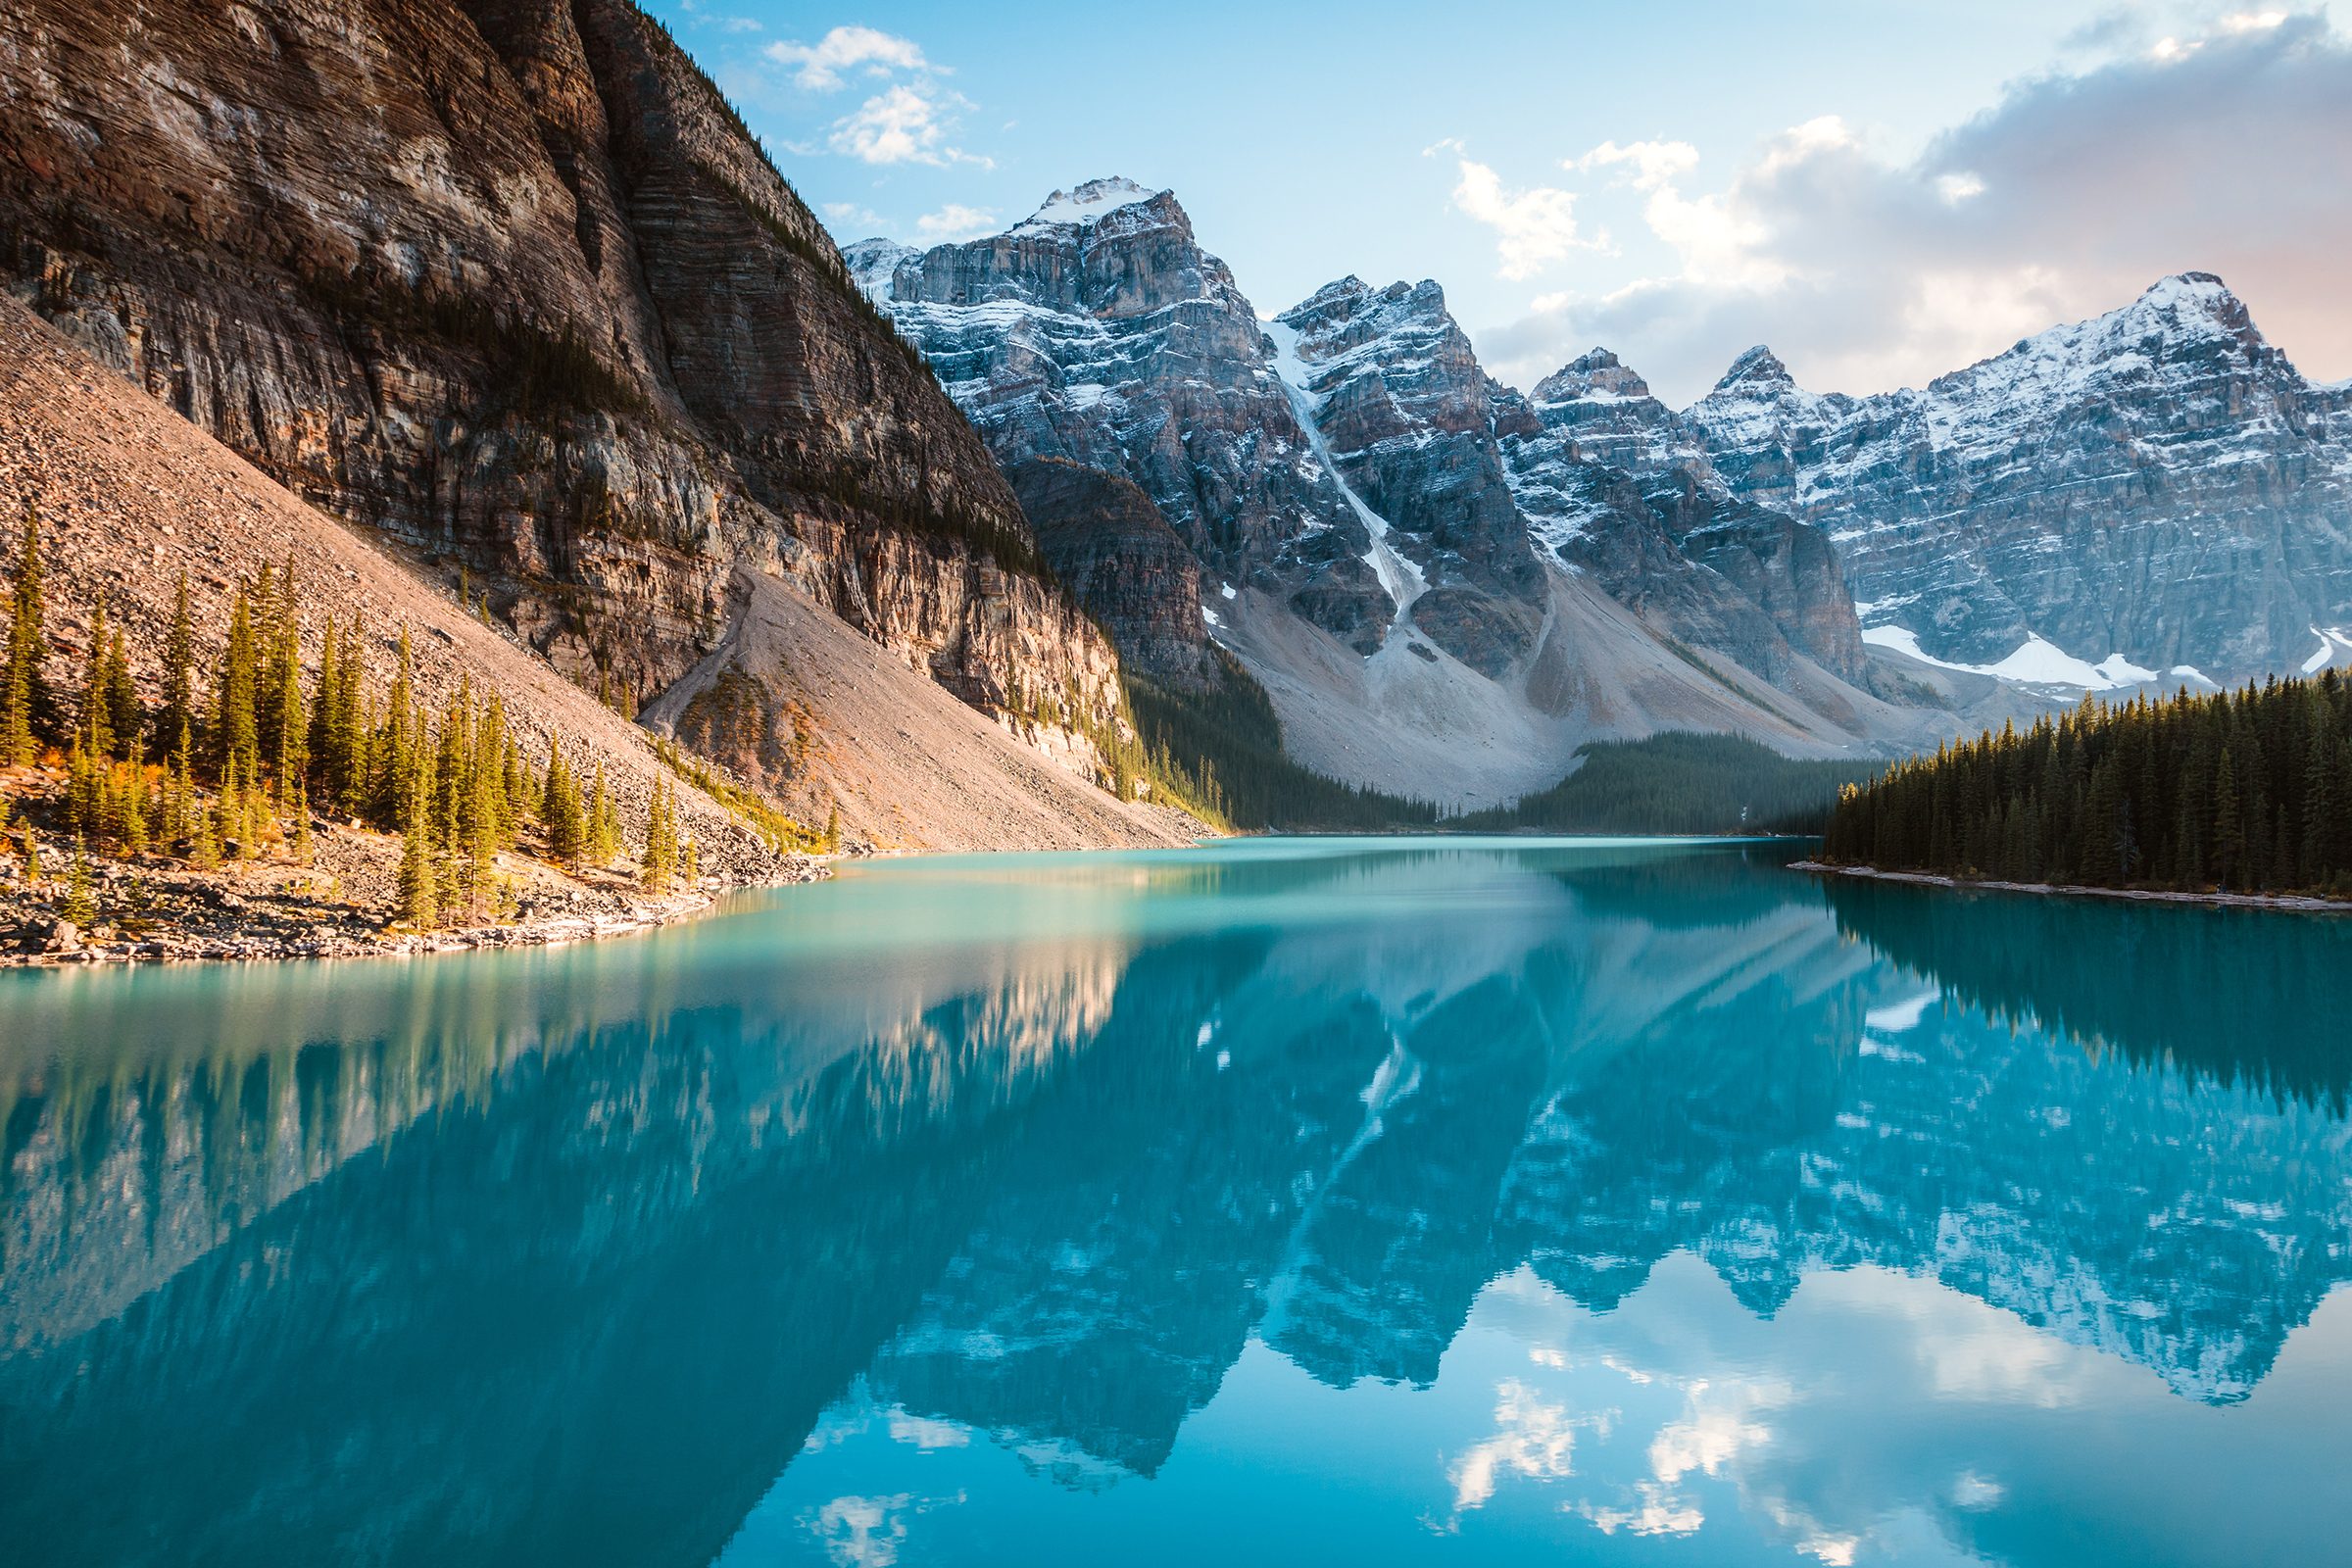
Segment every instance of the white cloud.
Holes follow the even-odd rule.
[[[1446,140],[1427,150],[1430,155],[1444,149],[1455,155],[1459,179],[1452,194],[1452,205],[1473,220],[1495,229],[1499,276],[1507,280],[1529,279],[1577,249],[1602,249],[1606,239],[1587,240],[1579,231],[1574,210],[1576,198],[1572,193],[1551,187],[1506,190],[1494,169],[1470,159],[1459,141]]]
[[[1564,1404],[1546,1402],[1528,1384],[1511,1377],[1496,1385],[1495,1435],[1471,1446],[1447,1471],[1454,1490],[1453,1511],[1456,1515],[1482,1507],[1494,1495],[1499,1478],[1512,1475],[1537,1481],[1573,1477],[1575,1445],[1579,1431],[1595,1433],[1605,1442],[1612,1417],[1607,1411],[1575,1417]]]
[[[914,163],[943,167],[960,162],[993,168],[990,160],[969,154],[949,142],[955,111],[970,107],[960,96],[931,87],[899,84],[867,100],[833,125],[827,142],[834,152],[875,165]]]
[[[796,69],[796,79],[803,88],[814,91],[832,91],[844,85],[844,73],[862,68],[866,74],[880,76],[900,71],[918,73],[935,71],[914,41],[863,25],[835,26],[813,45],[795,40],[771,43],[764,53],[777,64]]]
[[[853,230],[862,234],[879,233],[888,226],[888,220],[869,207],[854,202],[833,202],[824,204],[820,209],[830,227],[836,231]]]
[[[2352,374],[2352,315],[2341,306],[2340,257],[2352,248],[2352,48],[2320,17],[2257,13],[2176,32],[2170,52],[2122,24],[2086,31],[2071,46],[2096,56],[2081,69],[2013,83],[1993,107],[1937,136],[1916,158],[1887,159],[1834,116],[1811,120],[1773,138],[1714,189],[1691,189],[1699,159],[1671,141],[1601,146],[1566,165],[1601,185],[1556,195],[1555,213],[1638,193],[1643,222],[1669,263],[1607,292],[1546,291],[1518,321],[1479,334],[1482,354],[1496,372],[1525,386],[1597,342],[1615,348],[1673,403],[1696,397],[1740,348],[1769,341],[1810,389],[1861,392],[1919,382],[2003,350],[2024,334],[2122,306],[2163,274],[2193,269],[2219,271],[2248,303],[2266,333],[2316,380]]]
[[[1984,183],[1981,176],[1969,172],[1955,172],[1938,175],[1935,181],[1937,194],[1949,205],[1956,205],[1984,193]]]
[[[950,203],[938,212],[924,215],[916,220],[916,230],[921,237],[935,243],[944,243],[995,232],[1000,224],[994,210]]]
[[[1642,141],[1622,146],[1611,139],[1578,158],[1564,161],[1563,168],[1582,172],[1604,167],[1626,165],[1633,167],[1630,182],[1637,190],[1655,190],[1696,168],[1700,155],[1690,143],[1677,141]]]

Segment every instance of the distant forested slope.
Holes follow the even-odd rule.
[[[1696,834],[1819,832],[1841,788],[1870,779],[1883,764],[1858,761],[1792,760],[1752,740],[1721,734],[1667,732],[1638,741],[1593,743],[1580,749],[1581,765],[1561,782],[1506,808],[1455,819],[1450,825],[1479,830],[1535,829],[1587,832]]]

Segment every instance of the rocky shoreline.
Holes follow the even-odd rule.
[[[59,916],[30,913],[12,921],[4,917],[19,912],[0,907],[0,927],[15,926],[13,951],[0,952],[0,968],[123,963],[393,957],[527,947],[550,947],[642,933],[701,915],[729,894],[828,879],[831,858],[788,857],[771,874],[752,880],[707,878],[694,888],[655,898],[596,885],[531,902],[511,921],[419,932],[375,923],[381,917],[365,910],[332,910],[283,893],[243,894],[226,890],[211,879],[188,876],[175,899],[169,888],[148,890],[156,916],[97,923],[86,932]]]
[[[1929,873],[1895,871],[1811,860],[1789,861],[1788,869],[1820,875],[1836,875],[1969,891],[1987,891],[2062,897],[2078,897],[2213,907],[2260,909],[2322,914],[2352,914],[2352,902],[2299,895],[2263,895],[2101,888],[2075,885],[1960,878]]]

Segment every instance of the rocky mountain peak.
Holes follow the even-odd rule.
[[[1644,379],[1610,351],[1597,346],[1538,383],[1532,398],[1540,405],[1589,401],[1650,399],[1651,393]]]
[[[1758,344],[1739,356],[1716,385],[1713,393],[1718,394],[1739,390],[1770,392],[1794,388],[1794,381],[1787,367],[1769,347]]]
[[[870,298],[878,302],[887,300],[891,296],[895,274],[899,267],[910,261],[918,261],[922,253],[918,249],[887,238],[873,237],[855,242],[843,248],[843,260],[858,287]]]
[[[1054,190],[1035,213],[1009,232],[1023,235],[1048,229],[1091,227],[1122,210],[1139,205],[1162,203],[1182,217],[1172,191],[1152,191],[1133,180],[1116,175],[1085,181],[1067,190]]]
[[[1374,294],[1374,290],[1358,276],[1350,274],[1325,284],[1274,319],[1296,327],[1307,318],[1337,315],[1343,318]]]
[[[1739,497],[1831,528],[1876,642],[1971,669],[2064,671],[2068,684],[2117,683],[2113,668],[2153,680],[2240,678],[2334,661],[2330,629],[2352,624],[2352,568],[2337,521],[2352,486],[2352,441],[2329,391],[2312,387],[2258,329],[2245,306],[2215,273],[2185,270],[2160,279],[2120,309],[2027,337],[2006,351],[1915,388],[1854,397],[1800,393],[1766,349],[1750,350],[1650,456],[1672,460],[1694,448]]]
[[[1449,315],[1442,287],[1430,279],[1412,284],[1400,280],[1377,289],[1352,274],[1326,285],[1274,319],[1311,339],[1348,327],[1348,342],[1353,344],[1407,329],[1459,341],[1461,354],[1468,354],[1468,341]]]

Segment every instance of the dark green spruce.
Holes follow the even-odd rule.
[[[2278,680],[2217,695],[2111,705],[2095,701],[2019,733],[2013,726],[1902,764],[1842,796],[1826,831],[1825,854],[1834,860],[1906,871],[2095,887],[2247,893],[2352,895],[2352,685],[2332,669],[2313,679]]]

